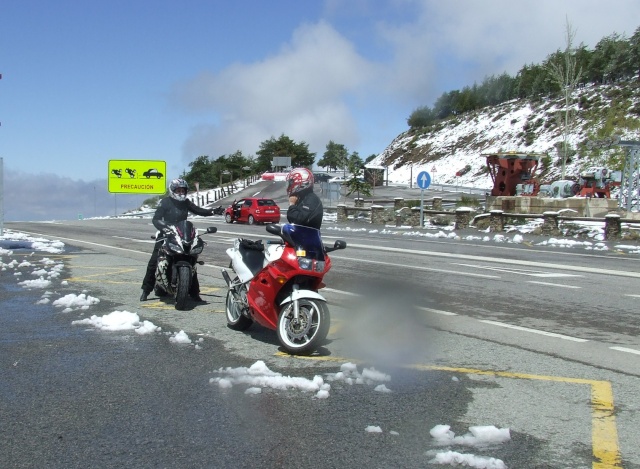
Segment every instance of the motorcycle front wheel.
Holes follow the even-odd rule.
[[[188,299],[188,295],[191,283],[191,269],[187,266],[179,266],[177,272],[177,276],[178,276],[176,293],[175,308],[178,310],[182,310],[186,309]]]
[[[230,290],[227,292],[226,303],[226,315],[228,327],[234,330],[242,331],[248,329],[252,325],[253,321],[249,318],[243,315],[242,307],[235,299],[233,294]]]
[[[278,339],[287,352],[293,355],[308,355],[317,349],[326,340],[330,325],[330,315],[328,307],[324,301],[312,300],[307,298],[298,300],[299,308],[299,318],[295,322],[293,303],[290,303],[284,306],[278,318],[277,331]]]

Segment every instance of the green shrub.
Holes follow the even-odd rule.
[[[458,207],[479,207],[481,204],[479,199],[470,195],[462,194],[460,198],[456,203],[457,208]]]

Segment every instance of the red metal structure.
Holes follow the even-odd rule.
[[[592,167],[580,174],[580,189],[578,195],[583,197],[606,198],[610,198],[610,191],[612,187],[620,186],[620,182],[619,179],[621,175],[606,168],[600,167]]]
[[[529,153],[507,152],[500,152],[480,155],[486,158],[486,163],[494,185],[491,191],[491,196],[537,195],[541,186],[535,176],[539,161],[545,154]],[[521,190],[517,193],[516,186],[521,185]]]

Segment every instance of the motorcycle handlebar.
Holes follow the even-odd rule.
[[[155,235],[150,236],[151,239],[155,239],[158,241],[163,240],[167,237],[162,235],[164,234],[160,231]],[[206,233],[208,234],[212,234],[217,232],[217,227],[216,227],[211,226],[206,228]]]

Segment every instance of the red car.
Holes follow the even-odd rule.
[[[224,216],[227,223],[240,222],[245,222],[251,225],[257,223],[280,223],[280,209],[272,199],[262,198],[246,198],[236,201],[225,210]]]

